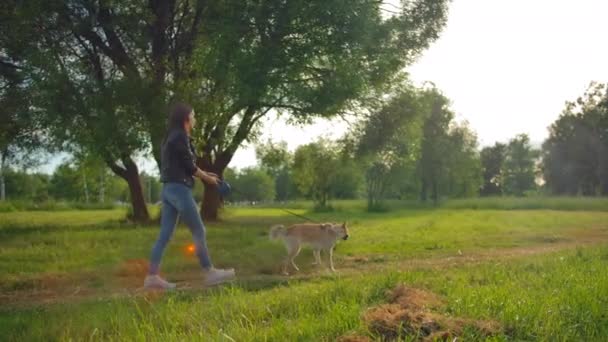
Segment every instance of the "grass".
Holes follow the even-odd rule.
[[[503,210],[542,210],[589,211],[608,211],[608,198],[602,197],[582,197],[548,196],[514,197],[502,196],[500,197],[483,197],[443,200],[436,207],[431,200],[425,203],[417,200],[387,200],[381,203],[380,212],[403,209],[446,209]],[[361,200],[341,200],[330,203],[334,211],[349,210],[364,211],[367,206],[366,202]],[[312,207],[311,203],[307,201],[291,201],[286,203],[261,203],[256,205],[257,208],[278,208],[287,207],[293,209],[308,209]],[[249,206],[237,205],[237,207],[251,207]]]
[[[118,207],[112,203],[95,203],[73,202],[49,200],[41,202],[37,202],[28,200],[8,200],[4,201],[0,201],[0,212],[31,211],[49,211],[72,210],[106,210]]]
[[[566,211],[608,211],[608,198],[588,197],[539,197],[491,197],[450,200],[442,204],[442,208],[453,209],[485,209],[508,210],[533,210],[546,209]]]
[[[190,239],[188,230],[180,226],[166,252],[163,264],[164,275],[194,288],[170,293],[140,293],[142,267],[157,233],[157,226],[139,227],[118,223],[125,211],[115,210],[0,213],[0,340],[119,340],[332,341],[340,336],[351,333],[377,338],[367,328],[361,317],[368,308],[386,302],[385,291],[401,283],[435,292],[447,301],[442,313],[455,316],[499,321],[505,329],[495,340],[606,340],[608,336],[608,316],[604,313],[608,300],[608,274],[605,270],[608,250],[608,212],[570,200],[569,209],[560,210],[514,209],[455,209],[448,204],[439,209],[399,209],[399,203],[391,203],[393,209],[386,213],[366,213],[362,202],[338,202],[336,211],[329,213],[311,213],[301,204],[289,209],[321,221],[347,221],[351,227],[351,239],[337,247],[336,263],[339,273],[334,275],[310,265],[312,253],[306,249],[297,260],[302,270],[299,275],[287,278],[278,275],[279,261],[285,254],[282,245],[267,240],[267,228],[274,223],[291,223],[301,221],[276,207],[243,207],[226,209],[224,222],[208,225],[208,235],[212,258],[218,266],[235,266],[241,279],[233,285],[209,290],[197,289],[200,276],[194,257],[185,251]],[[464,340],[477,340],[482,338],[467,331]]]

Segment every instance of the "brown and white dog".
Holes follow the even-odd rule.
[[[290,263],[297,272],[299,269],[294,261],[301,249],[302,245],[308,245],[312,247],[315,260],[314,264],[321,265],[321,250],[326,250],[329,254],[330,269],[335,272],[333,261],[333,250],[336,244],[339,239],[347,240],[349,236],[346,223],[340,224],[325,223],[319,224],[305,223],[303,224],[297,224],[287,227],[280,225],[273,226],[270,230],[270,236],[271,240],[275,240],[279,239],[283,241],[287,249],[288,255],[283,266],[283,274],[287,275],[288,264]]]

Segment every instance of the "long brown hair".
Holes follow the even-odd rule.
[[[179,102],[172,105],[171,108],[168,119],[167,132],[171,131],[173,129],[183,129],[184,125],[193,109],[191,105]]]

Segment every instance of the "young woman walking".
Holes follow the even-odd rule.
[[[177,104],[172,109],[169,118],[169,125],[161,152],[161,179],[163,186],[161,197],[162,201],[160,234],[151,252],[149,273],[144,280],[144,287],[151,288],[171,289],[175,288],[175,284],[166,281],[159,276],[160,264],[163,252],[173,233],[179,216],[192,233],[197,257],[205,275],[205,285],[214,285],[229,281],[235,278],[234,268],[225,270],[214,268],[210,258],[207,246],[205,228],[192,193],[195,177],[209,184],[217,186],[220,182],[218,176],[212,173],[203,171],[195,165],[196,154],[190,139],[190,135],[195,123],[195,113],[190,105],[184,104]]]

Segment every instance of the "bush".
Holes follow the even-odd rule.
[[[13,204],[13,203],[6,201],[0,201],[0,212],[10,212],[17,211],[17,209]]]

